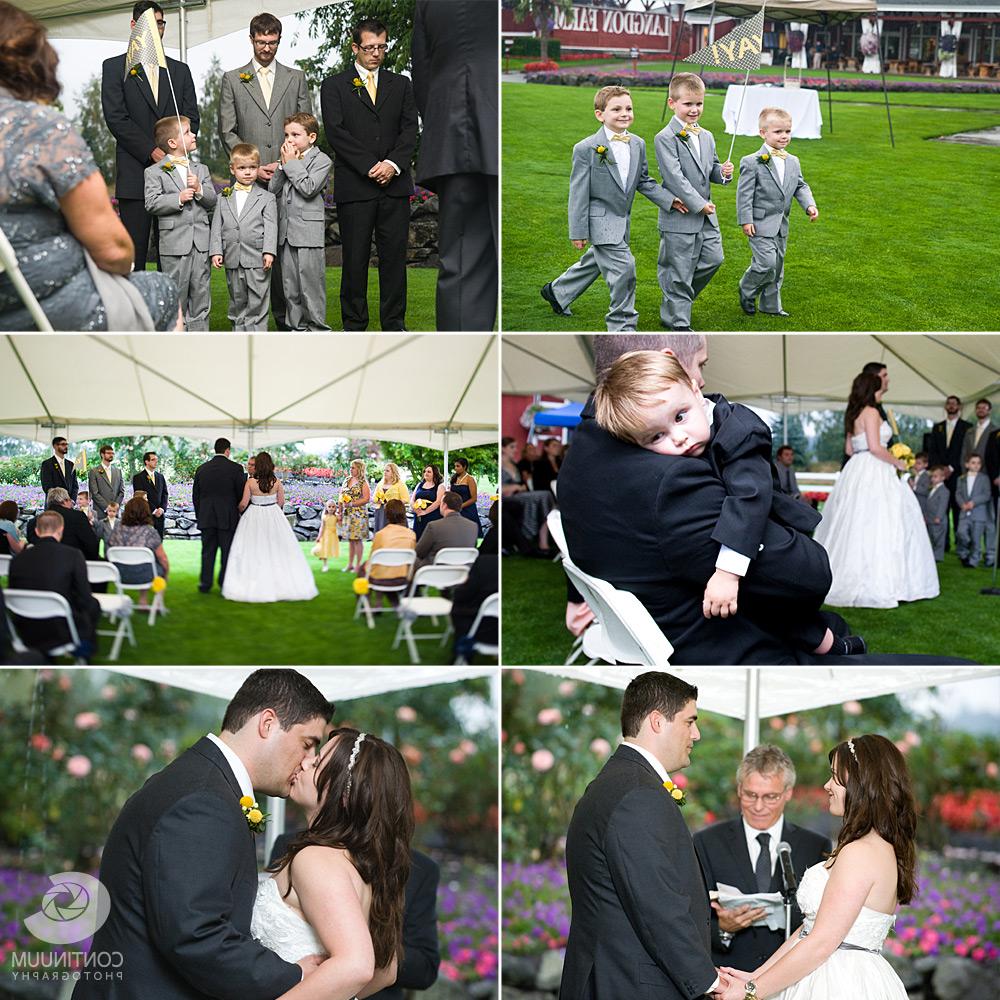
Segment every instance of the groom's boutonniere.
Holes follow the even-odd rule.
[[[686,803],[685,793],[671,781],[669,780],[663,782],[663,786],[677,803],[679,806],[683,807]]]
[[[252,833],[256,834],[264,831],[268,816],[260,810],[256,801],[251,796],[242,796],[239,801],[240,806],[245,816],[248,825]]]
[[[758,162],[763,163],[761,164],[766,164],[771,158],[770,154],[765,152],[758,156]]]
[[[143,74],[141,65],[130,67],[128,75],[138,81],[143,79]]]
[[[355,93],[359,93],[365,89],[365,83],[358,77],[352,78],[352,86],[354,89]]]
[[[608,147],[604,145],[598,145],[595,150],[601,163],[606,163],[607,161]]]
[[[239,79],[245,83],[249,83],[253,81],[254,73],[242,72],[239,75]]]

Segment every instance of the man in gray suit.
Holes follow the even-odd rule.
[[[800,500],[801,494],[793,468],[794,458],[794,449],[788,445],[783,445],[777,450],[775,463],[781,492]]]
[[[980,455],[985,469],[986,448],[989,440],[1000,428],[999,426],[992,422],[991,415],[992,405],[990,401],[984,398],[976,401],[975,410],[977,421],[966,433],[962,441],[961,461],[963,469],[972,454]]]
[[[582,250],[590,244],[584,255],[561,275],[541,289],[541,294],[557,314],[569,316],[569,305],[600,276],[604,277],[610,292],[610,307],[605,319],[608,331],[636,331],[638,316],[635,306],[636,278],[635,261],[629,245],[631,207],[637,190],[663,209],[672,204],[672,199],[648,174],[644,139],[627,131],[634,117],[630,92],[624,87],[609,86],[601,89],[595,97],[595,116],[601,125],[597,132],[574,146],[569,187],[569,237],[575,249]]]
[[[975,568],[979,563],[982,545],[985,540],[986,552],[986,563],[989,567],[994,562],[996,543],[994,532],[994,523],[991,482],[983,472],[983,460],[978,454],[972,453],[965,464],[966,473],[960,477],[956,489],[956,501],[960,510],[959,524],[956,533],[956,553],[965,568]]]
[[[416,546],[417,560],[415,564],[415,570],[425,565],[433,564],[437,552],[442,549],[452,547],[475,548],[478,534],[476,524],[460,515],[462,500],[459,494],[449,490],[443,494],[440,510],[442,515],[441,519],[431,522],[424,530]]]
[[[799,202],[811,221],[817,221],[818,211],[811,190],[803,178],[798,158],[785,151],[792,134],[792,117],[782,109],[768,106],[759,113],[759,132],[765,143],[757,152],[742,158],[737,189],[737,206],[738,222],[749,239],[752,259],[739,284],[740,306],[746,314],[753,315],[758,309],[756,298],[760,296],[759,312],[788,317],[781,304],[781,290],[789,224],[790,205],[793,197]]]
[[[109,503],[121,504],[124,498],[124,486],[120,469],[112,465],[114,457],[114,449],[106,443],[99,448],[101,463],[88,471],[88,485],[92,503],[101,518],[105,517]]]
[[[249,63],[224,74],[221,86],[219,113],[219,132],[223,144],[230,156],[237,145],[247,143],[257,146],[261,160],[257,179],[266,188],[279,164],[280,148],[283,141],[283,121],[298,112],[312,113],[312,103],[304,72],[278,63],[276,56],[282,33],[281,20],[268,13],[260,13],[251,20],[249,30],[254,54]],[[278,329],[287,329],[280,263],[276,258],[271,270],[271,307]]]

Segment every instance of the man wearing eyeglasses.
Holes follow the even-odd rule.
[[[284,121],[295,113],[313,113],[311,97],[304,72],[277,62],[276,55],[282,36],[281,20],[269,13],[261,13],[252,18],[248,27],[254,55],[249,63],[225,73],[221,85],[218,128],[222,143],[229,154],[237,144],[248,143],[257,146],[260,156],[258,182],[266,187],[278,166],[281,146],[284,140]],[[278,329],[287,329],[280,260],[277,256],[271,268],[271,309]]]
[[[322,82],[321,105],[325,136],[335,155],[334,186],[343,251],[340,300],[344,329],[367,330],[369,322],[367,297],[369,260],[373,235],[378,257],[381,330],[403,330],[406,307],[406,258],[410,212],[409,197],[414,192],[410,168],[416,141],[417,113],[411,84],[408,78],[382,68],[387,46],[387,28],[377,19],[363,19],[353,30],[351,48],[355,59],[346,69]]]
[[[166,155],[153,141],[154,126],[159,119],[179,113],[189,119],[191,133],[197,133],[200,119],[195,88],[190,70],[186,64],[166,56],[167,69],[161,68],[154,72],[142,66],[135,74],[126,74],[126,53],[104,60],[102,71],[102,109],[108,127],[116,141],[116,194],[121,219],[135,246],[135,271],[145,270],[152,222],[144,203],[144,170]],[[131,28],[145,11],[152,9],[162,41],[167,23],[160,5],[149,0],[142,0],[133,6]],[[176,110],[171,92],[171,81],[177,101]]]
[[[694,845],[710,892],[720,884],[732,886],[747,894],[780,891],[783,883],[778,857],[778,845],[783,842],[790,844],[792,864],[798,878],[808,867],[823,861],[832,848],[830,839],[788,822],[782,814],[792,795],[796,777],[794,764],[781,748],[763,743],[746,754],[737,771],[737,792],[741,816],[718,823],[694,834]],[[766,961],[784,942],[784,931],[771,931],[762,923],[764,909],[747,907],[726,909],[712,901],[712,959],[714,964],[753,971]],[[792,929],[798,927],[803,918],[797,907],[792,908]]]

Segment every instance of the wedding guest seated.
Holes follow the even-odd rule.
[[[563,460],[563,446],[560,440],[556,438],[547,438],[543,444],[541,457],[533,463],[532,474],[533,487],[536,491],[551,490],[553,482],[557,479]]]
[[[83,137],[54,105],[61,91],[57,73],[58,57],[39,22],[12,4],[0,1],[0,228],[9,237],[27,282],[55,330],[106,330],[175,329],[179,319],[177,289],[167,276],[157,273],[131,273],[134,256],[132,241],[113,208],[107,186]],[[0,275],[0,329],[22,331],[36,326],[7,275]]]
[[[371,555],[381,549],[415,549],[417,542],[415,532],[407,527],[406,510],[403,502],[398,499],[390,499],[385,505],[385,526],[376,532],[373,538],[369,552],[369,559],[363,564],[359,575],[367,576],[369,580],[377,580],[380,584],[389,586],[405,584],[409,578],[409,572],[400,572],[401,567],[395,567],[379,565],[370,566]],[[398,594],[389,594],[389,599],[395,604]]]
[[[103,516],[95,518],[92,526],[99,540],[103,541],[105,558],[111,534],[120,523],[120,508],[117,502],[112,501],[108,504]]]
[[[145,547],[153,552],[156,563],[156,574],[150,565],[135,565],[117,564],[123,583],[132,584],[151,582],[156,575],[167,578],[169,571],[169,562],[160,536],[153,525],[153,520],[147,500],[143,497],[134,497],[126,503],[120,522],[111,530],[107,544],[111,546],[122,546]],[[139,605],[145,605],[147,601],[147,591],[142,591],[139,597]]]
[[[85,560],[99,560],[99,546],[98,539],[85,513],[75,509],[67,491],[60,487],[54,487],[48,491],[46,498],[46,510],[58,512],[64,525],[61,534],[62,545],[79,549]],[[26,534],[29,544],[34,544],[36,540],[36,526],[40,515],[26,525]]]
[[[48,661],[44,654],[36,650],[28,650],[22,654],[14,650],[13,637],[9,627],[6,611],[6,605],[2,587],[0,587],[0,666],[44,666]]]
[[[468,634],[482,602],[489,596],[498,592],[499,584],[499,558],[497,533],[498,504],[494,501],[489,512],[490,526],[479,548],[479,555],[470,567],[467,581],[452,590],[452,604],[451,618],[455,633],[453,660],[461,653],[468,659],[472,654],[472,646],[476,641],[495,645],[498,641],[498,618],[484,618],[474,636]]]
[[[479,547],[480,554],[486,554],[499,555],[499,533],[497,529],[499,514],[499,501],[493,501],[487,515],[489,524],[481,541]]]
[[[20,511],[15,501],[7,500],[0,503],[0,554],[16,555],[22,550],[25,544],[21,537],[16,524]]]
[[[527,484],[519,463],[515,461],[517,445],[513,437],[503,437],[501,451],[501,495],[504,501],[504,536],[510,539],[507,548],[529,554],[549,555],[549,539],[546,517],[554,506],[554,498],[550,490],[531,490]]]
[[[9,586],[11,590],[19,589],[55,592],[63,596],[69,603],[81,645],[78,653],[86,659],[96,648],[96,631],[101,607],[91,593],[83,555],[73,547],[64,543],[64,517],[62,511],[46,510],[34,519],[34,541],[12,560],[9,573]],[[52,619],[32,620],[14,616],[14,626],[25,645],[44,651],[65,644],[70,638],[67,626]],[[76,510],[71,512],[83,517]]]
[[[532,477],[534,464],[540,456],[539,450],[535,444],[527,442],[522,449],[522,457],[517,463],[517,468],[521,472],[522,480],[529,489],[533,489]]]
[[[458,547],[475,548],[478,537],[477,526],[461,515],[462,499],[458,493],[448,490],[443,494],[441,508],[442,518],[427,526],[416,545],[417,560],[415,568],[433,564],[437,552],[443,548]]]
[[[794,449],[789,445],[783,445],[776,451],[775,464],[778,480],[778,485],[780,492],[800,500],[802,496],[793,467],[794,463]]]

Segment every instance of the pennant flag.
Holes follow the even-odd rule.
[[[155,67],[166,68],[166,60],[153,9],[149,8],[140,15],[131,31],[125,62],[126,76],[134,68],[140,65],[148,69]]]
[[[758,14],[742,23],[733,31],[705,46],[695,53],[684,58],[686,62],[750,71],[760,67],[764,18],[764,7]]]

